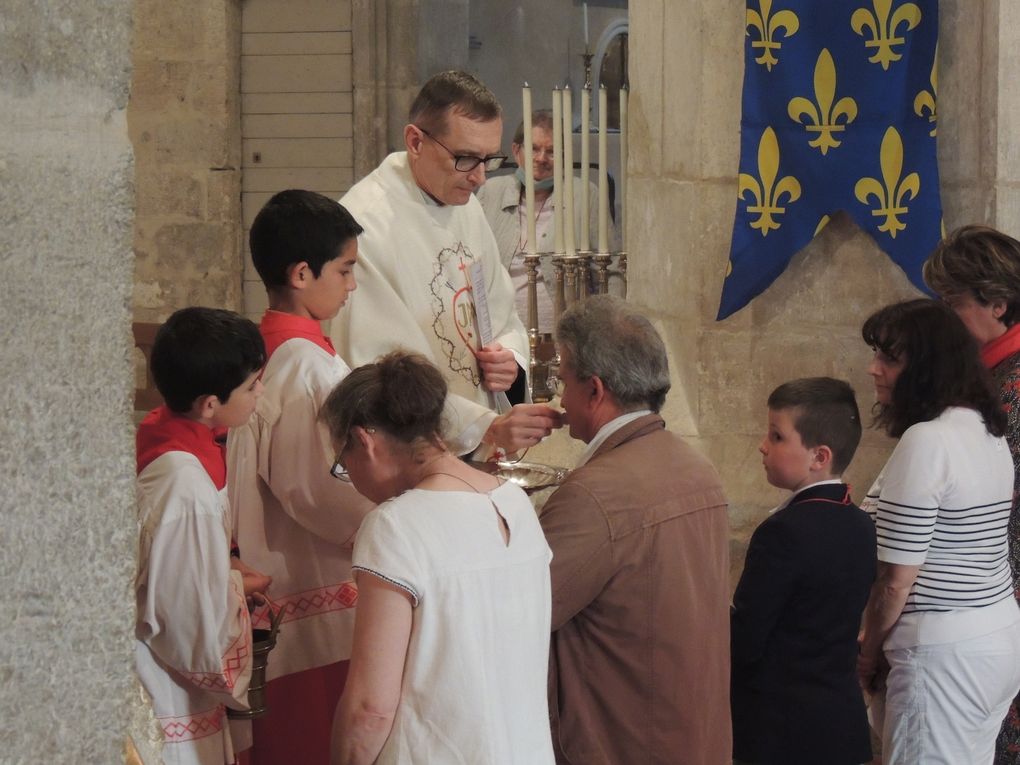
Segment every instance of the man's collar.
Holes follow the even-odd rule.
[[[613,434],[626,425],[644,416],[652,414],[651,409],[642,409],[620,415],[603,425],[588,444],[579,459],[576,467],[580,467],[588,462],[598,450]]]

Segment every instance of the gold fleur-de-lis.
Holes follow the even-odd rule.
[[[816,227],[815,231],[813,236],[817,236],[829,223],[831,219],[829,215],[823,215]]]
[[[752,48],[762,50],[761,55],[755,58],[756,63],[765,65],[769,72],[779,62],[772,51],[778,51],[782,45],[778,38],[779,29],[783,29],[785,39],[792,36],[799,30],[799,19],[792,10],[781,10],[772,15],[771,10],[772,0],[759,0],[759,11],[748,8],[746,14],[746,25],[745,34],[751,34],[748,29],[752,27],[758,31],[759,39],[751,42]]]
[[[808,133],[818,133],[817,137],[809,142],[809,146],[819,149],[823,157],[830,148],[838,147],[842,142],[834,137],[833,133],[845,131],[845,126],[855,120],[858,112],[856,101],[849,97],[844,97],[835,102],[836,80],[836,72],[833,59],[828,49],[823,48],[816,62],[814,73],[814,88],[817,105],[810,100],[800,96],[792,98],[788,105],[788,114],[793,121],[803,124],[801,117],[806,116],[812,123],[804,126]],[[844,120],[843,124],[839,124],[840,117]]]
[[[885,216],[885,221],[879,227],[879,231],[888,232],[892,238],[907,227],[898,217],[907,213],[906,199],[916,199],[920,189],[920,178],[917,172],[913,172],[901,179],[904,155],[902,139],[895,127],[889,127],[884,135],[880,151],[880,164],[882,172],[882,181],[872,177],[861,178],[855,186],[855,196],[862,204],[869,205],[868,199],[872,196],[876,197],[877,209],[872,209],[872,215],[876,217]]]
[[[937,46],[930,76],[931,91],[923,90],[918,93],[914,101],[914,110],[917,115],[923,117],[926,110],[928,113],[928,121],[933,125],[929,135],[933,137],[936,136],[937,128],[936,122],[937,118],[936,111],[937,87]]]
[[[868,60],[872,63],[880,63],[884,70],[888,70],[890,63],[901,59],[903,55],[894,51],[893,46],[905,45],[905,38],[898,35],[899,27],[905,23],[907,32],[919,25],[922,15],[920,8],[912,2],[904,3],[892,11],[892,0],[872,0],[873,10],[859,8],[851,15],[851,27],[858,35],[864,36],[864,28],[870,29],[871,39],[865,41],[865,48],[876,48],[875,53]]]
[[[752,215],[759,215],[758,219],[750,223],[751,227],[761,231],[763,238],[771,230],[778,229],[781,225],[775,221],[774,216],[785,214],[786,208],[782,204],[785,195],[787,204],[797,201],[801,194],[801,186],[793,176],[786,176],[776,181],[779,169],[780,153],[776,135],[772,127],[766,127],[759,142],[757,161],[760,181],[753,176],[745,173],[739,173],[738,199],[744,200],[745,192],[750,191],[754,199],[754,204],[748,204],[747,212]]]

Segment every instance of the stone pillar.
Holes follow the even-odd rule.
[[[404,150],[403,133],[409,108],[422,83],[439,70],[468,67],[468,4],[466,0],[352,0],[352,41],[354,92],[354,175],[356,181],[373,170],[389,152]]]
[[[996,155],[996,197],[993,220],[995,225],[1015,236],[1020,236],[1020,145],[1016,142],[1020,131],[1020,87],[1017,83],[1017,76],[1020,71],[1020,8],[1016,3],[1004,0],[988,3],[994,10],[994,18],[985,28],[997,38],[996,58],[987,61],[981,79],[988,80],[995,76],[996,111],[994,115]],[[971,6],[961,2],[960,7],[967,8]]]
[[[674,3],[669,0],[633,0],[630,4],[631,142],[628,211],[631,235],[629,299],[645,309],[663,331],[672,357],[674,384],[664,412],[670,426],[692,439],[718,466],[730,499],[735,538],[734,570],[740,572],[741,549],[751,529],[784,494],[766,484],[757,448],[764,431],[766,397],[775,386],[795,376],[830,375],[848,379],[856,388],[865,422],[874,399],[866,368],[871,354],[859,337],[862,319],[882,305],[918,294],[898,267],[843,215],[836,215],[826,229],[793,260],[783,275],[750,305],[721,323],[714,321],[727,262],[736,199],[744,21],[742,5],[730,3],[722,14],[717,2]],[[977,3],[940,2],[939,140],[946,227],[984,219],[1018,233],[1020,158],[1014,140],[1020,116],[1020,93],[1011,74],[1018,70],[1016,5],[995,0]],[[886,459],[893,442],[869,429],[847,476],[860,500]]]
[[[76,3],[30,0],[7,0],[0,23],[0,197],[3,277],[0,281],[1,364],[5,391],[0,409],[0,517],[0,759],[5,762],[110,763],[121,761],[125,735],[132,716],[134,603],[131,589],[137,543],[131,425],[130,306],[132,277],[131,230],[134,205],[132,151],[125,118],[130,72],[131,1],[127,0]]]
[[[240,185],[240,6],[238,0],[163,2],[156,0],[136,0],[132,49],[134,67],[128,121],[136,156],[137,214],[135,224],[136,273],[134,299],[135,318],[140,321],[162,321],[175,309],[194,304],[241,310],[243,264],[241,242]]]

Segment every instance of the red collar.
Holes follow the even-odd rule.
[[[225,441],[226,429],[214,429],[172,411],[164,405],[150,412],[139,425],[136,437],[137,470],[140,474],[150,463],[163,454],[174,451],[189,452],[199,460],[218,490],[222,490],[226,484]]]
[[[331,355],[337,355],[329,338],[324,335],[320,324],[316,320],[274,310],[267,310],[260,323],[260,331],[266,344],[267,360],[271,357],[278,347],[290,339],[300,337],[313,342]]]
[[[845,506],[852,504],[851,493],[851,487],[846,483],[834,484],[818,484],[807,487],[794,494],[787,507],[806,502],[822,502]]]
[[[1001,336],[985,344],[981,350],[981,358],[987,368],[992,369],[1008,357],[1020,351],[1020,324],[1014,324]]]

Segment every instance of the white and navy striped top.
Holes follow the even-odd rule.
[[[902,613],[943,612],[988,606],[1012,596],[1013,590],[1007,555],[1007,523],[1012,505],[1014,470],[1006,439],[989,435],[979,414],[972,409],[951,407],[934,420],[913,425],[904,434],[861,506],[876,522],[879,560],[888,563],[922,566]]]

